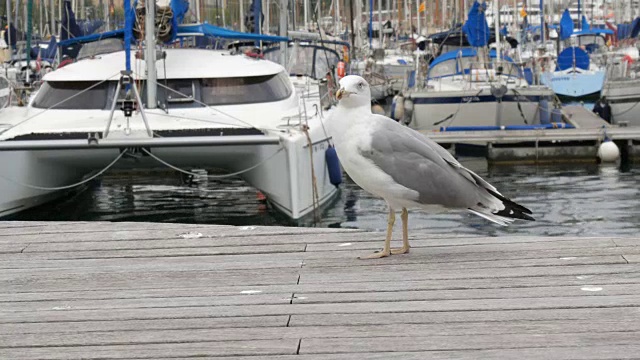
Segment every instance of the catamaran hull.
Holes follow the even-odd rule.
[[[432,91],[411,93],[408,97],[413,103],[413,113],[410,127],[419,130],[439,130],[443,127],[498,126],[536,124],[540,124],[540,102],[545,99],[549,105],[553,98],[553,93],[547,89],[517,89],[517,96],[511,89],[499,101],[489,89],[457,91]]]
[[[640,126],[640,79],[634,80],[609,81],[603,89],[602,96],[606,98],[611,107],[612,121],[615,124],[625,124],[629,126]]]
[[[278,209],[294,221],[304,217],[337,196],[337,188],[330,183],[325,158],[326,140],[313,145],[313,162],[306,138],[300,137],[299,141],[270,145],[202,146],[166,147],[146,147],[152,154],[170,164],[185,169],[222,169],[235,172],[260,164],[255,168],[240,175],[243,179],[266,195],[268,200]],[[73,184],[104,168],[120,155],[121,149],[115,148],[92,149],[88,148],[84,150],[74,149],[0,151],[0,166],[3,170],[0,179],[0,218],[57,199],[66,192],[50,189]],[[157,168],[165,166],[143,152],[140,148],[130,147],[131,155],[125,155],[114,165],[114,169],[142,169]],[[314,188],[311,169],[312,163],[316,179],[317,199],[314,205]],[[38,189],[34,187],[46,188],[50,190]]]

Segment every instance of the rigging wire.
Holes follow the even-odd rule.
[[[67,190],[84,184],[89,182],[103,174],[119,161],[119,160],[129,151],[125,149],[110,163],[104,168],[88,178],[76,183],[68,185],[56,187],[46,187],[28,184],[9,178],[5,176],[0,173],[0,177],[8,181],[21,186],[28,188],[37,190],[52,191]]]
[[[272,154],[259,162],[249,167],[242,170],[227,174],[219,175],[204,175],[206,178],[217,179],[222,179],[231,177],[245,173],[254,169],[262,165],[273,158],[278,154],[285,149],[284,146],[282,146]],[[171,164],[155,155],[145,148],[140,149],[149,156],[157,161],[162,164],[174,170],[184,174],[198,177],[202,177],[203,175],[189,171],[176,166]]]

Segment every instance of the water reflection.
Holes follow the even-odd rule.
[[[435,234],[470,234],[490,236],[507,235],[569,235],[584,236],[607,235],[636,235],[640,225],[640,210],[639,193],[640,171],[633,168],[624,173],[614,166],[605,166],[578,164],[570,166],[490,166],[482,159],[461,159],[462,163],[495,185],[502,193],[532,210],[537,221],[531,222],[519,221],[505,228],[494,225],[483,219],[464,212],[430,214],[420,211],[411,211],[409,227],[413,229],[423,229]],[[290,225],[287,220],[262,201],[257,191],[239,180],[211,180],[204,178],[191,179],[190,183],[176,175],[134,176],[129,174],[108,175],[101,180],[93,183],[84,191],[75,193],[60,201],[14,216],[21,220],[74,220],[145,221],[245,225]],[[347,178],[342,187],[340,198],[324,211],[319,226],[383,230],[386,226],[386,204],[366,193]]]

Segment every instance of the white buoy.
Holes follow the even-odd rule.
[[[602,142],[599,147],[597,153],[598,158],[603,162],[615,162],[620,156],[620,151],[617,145],[613,141],[607,140]]]
[[[372,113],[382,115],[386,115],[385,112],[384,108],[380,105],[379,104],[375,104],[371,106]]]

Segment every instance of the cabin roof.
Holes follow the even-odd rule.
[[[166,55],[166,60],[157,60],[157,79],[215,78],[246,77],[272,75],[285,70],[282,66],[273,62],[255,59],[242,55],[232,55],[227,51],[199,49],[165,49]],[[44,76],[44,81],[99,81],[108,79],[119,80],[120,71],[125,69],[125,51],[119,51],[112,53],[99,55],[94,58],[89,58],[70,64],[48,74]],[[132,49],[131,60],[131,68],[135,79],[146,79],[146,62],[142,59],[136,59]]]

